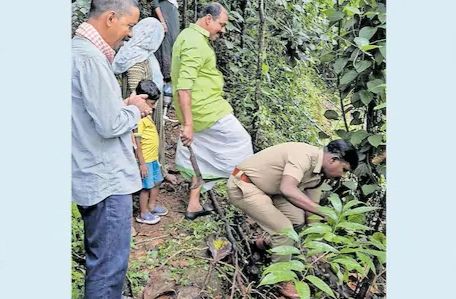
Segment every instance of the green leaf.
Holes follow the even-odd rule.
[[[323,12],[325,13],[327,17],[330,22],[336,22],[344,18],[344,13],[340,11],[338,11],[334,9],[328,9]]]
[[[377,240],[370,238],[369,244],[370,244],[376,247],[380,250],[386,250],[386,246]]]
[[[290,270],[297,271],[301,271],[305,270],[305,267],[303,263],[299,261],[295,260],[290,260],[292,261],[282,262],[277,262],[272,264],[266,268],[263,272],[265,274],[272,272],[279,272],[292,271]]]
[[[226,46],[228,49],[232,49],[234,48],[234,44],[233,43],[226,39],[224,39],[224,42]]]
[[[377,147],[383,142],[383,135],[377,134],[368,137],[368,141],[372,146]]]
[[[296,242],[299,242],[299,236],[295,230],[291,228],[287,228],[282,231],[281,232],[282,235],[284,235],[293,240]]]
[[[349,6],[345,6],[343,10],[347,15],[351,16],[355,14],[361,14],[361,11],[356,7]]]
[[[337,249],[330,245],[323,242],[315,241],[310,241],[305,244],[307,248],[314,249],[313,251],[320,253],[321,252],[332,252],[337,253],[339,252]]]
[[[354,80],[357,77],[358,73],[354,70],[350,70],[344,74],[340,80],[340,84],[343,85],[347,84]]]
[[[334,210],[328,207],[321,206],[319,209],[319,212],[322,214],[335,222],[339,221],[338,220],[338,216]]]
[[[262,73],[263,75],[267,73],[268,73],[269,69],[269,65],[268,65],[264,63],[262,65]]]
[[[332,269],[333,272],[335,273],[339,280],[338,282],[341,283],[343,282],[343,275],[340,268],[340,264],[336,263],[330,263],[330,265]]]
[[[365,130],[359,130],[355,132],[354,132],[351,137],[350,139],[351,143],[355,146],[360,144],[363,141],[369,136],[369,132],[368,134]]]
[[[379,48],[379,46],[375,45],[368,44],[360,46],[360,49],[364,52],[366,52],[373,49]]]
[[[313,224],[310,226],[304,229],[300,234],[303,236],[309,234],[324,234],[331,231],[332,230],[330,226],[326,224],[322,223],[316,223],[315,225]]]
[[[376,79],[369,81],[367,84],[368,90],[372,92],[373,93],[378,94],[384,91],[386,86],[384,80],[380,79]]]
[[[303,12],[303,10],[302,6],[295,4],[294,7],[298,12]]]
[[[360,188],[362,188],[362,191],[366,196],[380,189],[380,187],[378,185],[374,184],[366,184],[368,185],[364,185]]]
[[[310,289],[307,283],[301,281],[297,281],[296,283],[295,281],[295,287],[300,299],[310,299]]]
[[[347,219],[348,221],[357,223],[362,224],[366,222],[366,218],[364,214],[355,214],[353,215],[349,215]]]
[[[346,256],[340,256],[331,261],[331,262],[336,263],[338,263],[344,266],[348,271],[355,270],[359,271],[363,271],[363,267],[354,259],[351,257],[344,255]]]
[[[244,22],[244,19],[241,14],[234,10],[230,11],[230,14],[234,15],[232,16],[235,17],[237,22]]]
[[[275,283],[286,281],[293,281],[293,280],[297,279],[296,273],[292,271],[278,271],[276,272],[272,272],[267,274],[261,281],[259,285],[261,286],[264,285],[277,284]]]
[[[359,207],[357,208],[351,209],[344,212],[343,211],[343,216],[347,216],[356,214],[360,214],[376,210],[381,209],[377,207]]]
[[[324,114],[324,115],[327,119],[331,119],[336,120],[339,118],[338,113],[334,110],[326,110]]]
[[[343,184],[345,186],[351,190],[356,190],[357,186],[357,182],[356,182],[352,180],[347,180],[349,181],[344,181]]]
[[[386,246],[386,237],[384,233],[380,232],[375,232],[370,238],[370,239],[374,239],[380,242],[381,243]]]
[[[346,139],[347,133],[347,131],[340,129],[336,130],[335,131],[335,132],[340,138],[345,139]]]
[[[348,58],[339,58],[335,61],[334,66],[334,70],[336,74],[340,74],[346,65],[348,61]]]
[[[386,108],[386,102],[385,102],[383,103],[382,103],[378,105],[375,107],[374,106],[374,110],[378,110]]]
[[[334,60],[334,54],[332,53],[325,53],[320,56],[320,60],[322,63],[326,63]]]
[[[348,222],[344,221],[337,224],[336,228],[340,228],[344,229],[348,231],[353,231],[355,232],[367,230],[372,230],[369,227],[361,224],[352,222]]]
[[[329,184],[328,185],[325,181],[320,187],[322,191],[331,191],[332,189],[332,188]]]
[[[376,273],[376,269],[374,264],[372,260],[369,256],[365,254],[360,252],[356,252],[356,255],[361,262],[368,268],[370,269],[375,273]]]
[[[361,37],[356,37],[354,40],[354,41],[358,47],[358,48],[362,49],[361,48],[367,45],[369,45],[369,40],[365,38]]]
[[[300,253],[299,249],[293,246],[283,245],[282,246],[278,246],[271,249],[271,252],[276,254],[279,255],[287,255],[296,254],[300,254]]]
[[[363,104],[367,106],[373,99],[373,94],[370,92],[366,90],[362,90],[358,92],[361,100]]]
[[[371,67],[372,63],[371,62],[366,60],[363,60],[359,62],[355,64],[354,63],[355,70],[359,73],[360,73],[370,67]]]
[[[369,41],[376,32],[377,31],[377,27],[372,27],[366,26],[362,28],[359,33],[359,37],[363,38]]]
[[[359,251],[366,253],[370,255],[376,256],[381,264],[384,264],[386,261],[386,253],[385,251],[369,249],[363,249]]]
[[[353,244],[353,241],[349,238],[337,235],[331,232],[327,233],[323,236],[323,238],[324,240],[330,242],[340,244],[344,244],[349,245]]]
[[[336,212],[340,213],[342,210],[342,203],[339,197],[336,193],[332,193],[328,198],[332,205],[336,211]]]
[[[326,139],[330,138],[330,136],[324,132],[320,131],[318,133],[319,138],[322,139]]]
[[[324,281],[317,277],[313,275],[309,275],[305,277],[308,281],[309,281],[316,287],[330,296],[334,298],[336,298],[332,290]]]
[[[386,59],[386,46],[381,46],[380,45],[379,50],[384,59]]]

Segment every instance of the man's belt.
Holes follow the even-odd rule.
[[[242,173],[240,177],[239,178],[240,180],[245,182],[248,183],[252,183],[250,179],[249,180],[248,176],[243,173]],[[235,167],[232,173],[233,176],[236,176],[241,170],[236,167]]]

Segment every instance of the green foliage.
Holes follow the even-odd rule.
[[[134,261],[134,260],[129,262],[127,274],[127,278],[130,283],[131,288],[133,297],[136,298],[140,293],[143,289],[146,284],[147,284],[149,277],[148,272],[143,270],[144,266],[143,261]]]
[[[330,206],[325,207],[326,212],[334,216],[325,223],[317,222],[312,223],[298,234],[303,238],[298,247],[290,246],[281,246],[272,248],[271,252],[278,254],[293,254],[292,261],[274,263],[263,270],[263,278],[259,285],[274,284],[285,281],[293,281],[300,293],[301,298],[317,297],[317,292],[321,291],[328,296],[336,298],[334,291],[336,286],[331,286],[326,276],[322,276],[322,269],[331,269],[332,275],[337,278],[337,286],[348,282],[349,274],[355,273],[361,279],[367,276],[370,270],[376,274],[377,268],[375,264],[384,265],[385,261],[386,239],[383,233],[377,232],[367,239],[365,232],[371,228],[357,222],[353,222],[350,218],[353,215],[370,213],[378,208],[365,206],[362,202],[348,196],[341,199],[336,193],[330,193],[329,198]]]
[[[229,11],[230,19],[225,38],[215,43],[219,67],[224,74],[226,97],[231,104],[237,116],[252,136],[255,148],[259,150],[277,143],[292,141],[305,141],[320,145],[319,131],[330,131],[331,126],[322,114],[322,110],[331,103],[331,99],[334,95],[311,65],[309,55],[322,40],[315,32],[323,32],[324,20],[314,8],[307,10],[302,6],[302,1],[265,1],[264,40],[264,47],[259,50],[258,45],[260,21],[258,17],[257,2],[246,1],[247,5],[243,8],[242,1],[223,1]],[[262,59],[259,78],[256,63],[261,55]]]
[[[76,1],[72,3],[72,35],[80,24],[87,19],[88,14],[90,7],[90,0],[76,0]]]
[[[82,220],[79,212],[76,205],[73,202],[72,207],[72,258],[72,299],[79,299],[83,298],[84,282],[85,268],[83,263],[84,261],[84,252],[83,235],[84,233]]]

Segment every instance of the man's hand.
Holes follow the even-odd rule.
[[[186,146],[187,146],[191,145],[193,138],[193,126],[191,125],[184,125],[181,129],[181,133],[180,135],[182,143]]]
[[[168,32],[168,28],[166,22],[161,22],[162,25],[164,29],[164,32]]]
[[[137,107],[140,111],[143,117],[148,115],[152,112],[152,108],[147,105],[145,101],[145,100],[148,96],[145,94],[136,95],[135,93],[132,93],[129,98],[128,97],[125,101],[126,105],[133,105]]]
[[[145,179],[143,178],[147,177],[148,173],[147,165],[145,164],[140,164],[140,168],[139,166],[140,170],[141,178]]]

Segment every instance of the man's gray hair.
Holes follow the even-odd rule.
[[[129,13],[132,7],[138,7],[138,0],[92,0],[89,12],[89,17],[96,17],[107,11],[114,11],[120,15],[124,15]]]
[[[207,4],[200,10],[200,14],[199,17],[201,18],[209,14],[210,15],[214,18],[212,19],[217,19],[220,15],[224,8],[220,3],[216,2],[212,2]]]

